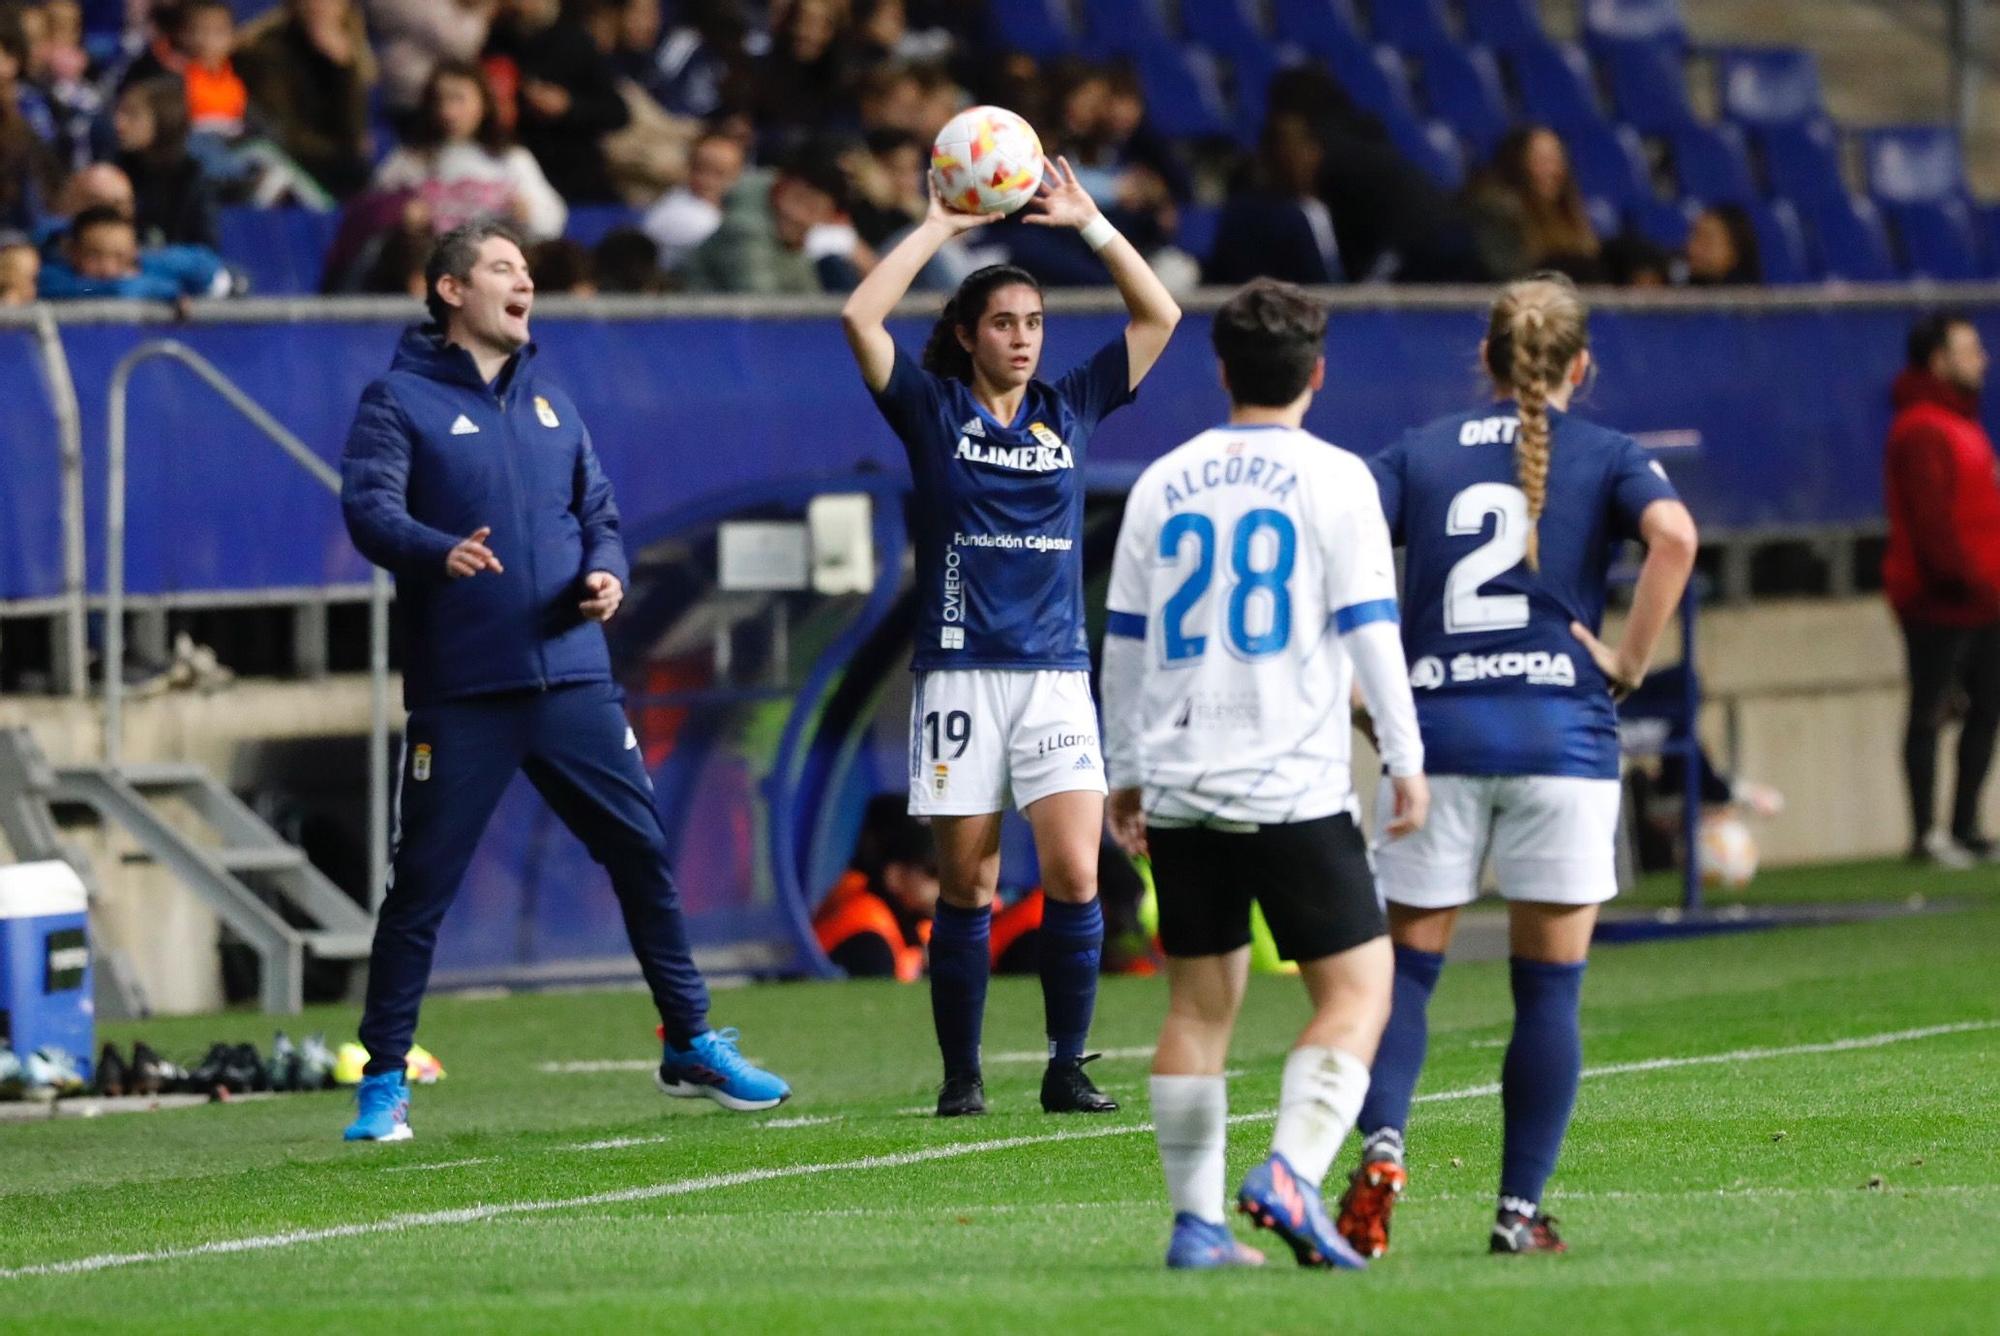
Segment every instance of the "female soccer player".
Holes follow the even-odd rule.
[[[1619,757],[1614,700],[1639,685],[1691,572],[1697,545],[1696,527],[1662,470],[1629,438],[1566,412],[1591,367],[1585,308],[1569,279],[1544,272],[1508,285],[1493,307],[1480,355],[1501,400],[1413,431],[1373,462],[1393,540],[1407,549],[1403,630],[1434,799],[1426,828],[1376,850],[1396,960],[1392,1007],[1358,1123],[1367,1141],[1342,1205],[1339,1230],[1365,1256],[1386,1251],[1390,1208],[1404,1185],[1403,1132],[1427,1042],[1426,1010],[1460,907],[1474,900],[1487,853],[1509,910],[1514,1027],[1502,1070],[1504,1137],[1499,1206],[1489,1246],[1500,1254],[1564,1250],[1538,1203],[1566,1133],[1580,1074],[1579,996],[1597,906],[1614,896]],[[1620,543],[1636,537],[1648,548],[1623,636],[1616,648],[1599,640],[1608,568]]]
[[[1032,204],[1031,224],[1073,227],[1103,259],[1132,316],[1123,335],[1053,383],[1035,379],[1043,341],[1043,298],[1034,276],[1007,265],[970,274],[944,308],[918,364],[894,343],[883,323],[923,267],[952,236],[997,218],[949,212],[933,197],[927,217],[857,288],[843,309],[843,326],[868,388],[908,451],[917,494],[913,505],[920,609],[909,756],[910,811],[934,818],[942,896],[929,945],[933,1014],[945,1070],[938,1116],[984,1113],[980,1048],[1002,812],[1011,799],[1032,825],[1047,903],[1039,939],[1050,1057],[1040,1096],[1048,1112],[1109,1112],[1118,1108],[1082,1071],[1104,933],[1095,880],[1105,794],[1095,709],[1089,692],[1081,571],[1084,448],[1101,418],[1124,404],[1164,350],[1180,309],[1137,251],[1106,221],[1063,160]]]

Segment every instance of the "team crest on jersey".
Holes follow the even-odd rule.
[[[419,782],[427,781],[431,777],[433,755],[431,746],[427,744],[417,744],[413,750],[412,763],[412,778]]]
[[[546,428],[557,428],[561,424],[552,406],[547,398],[536,394],[533,401],[538,419]]]
[[[942,762],[936,762],[933,768],[933,789],[935,794],[941,798],[947,793],[949,780],[949,764]]]
[[[1423,656],[1412,665],[1410,676],[1410,685],[1416,690],[1433,690],[1443,685],[1445,677],[1444,665],[1437,656]]]

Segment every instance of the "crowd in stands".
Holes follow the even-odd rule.
[[[977,101],[1021,111],[1172,285],[1238,282],[1260,273],[1302,282],[1489,281],[1553,266],[1586,281],[1635,285],[1759,283],[1766,205],[1681,193],[1663,228],[1583,187],[1570,154],[1595,131],[1536,123],[1550,100],[1524,85],[1482,154],[1464,121],[1407,129],[1365,69],[1340,68],[1339,48],[1274,44],[1269,70],[1239,49],[1231,88],[1257,103],[1227,127],[1205,124],[1178,101],[1179,57],[1198,48],[1054,42],[1023,16],[1112,23],[1122,6],[1099,0],[788,0],[0,0],[0,301],[97,296],[184,299],[245,291],[258,258],[227,234],[250,209],[304,219],[322,292],[417,292],[432,237],[476,215],[508,218],[531,240],[542,291],[803,294],[850,287],[924,210],[928,144],[948,118]],[[1102,269],[1072,233],[1004,222],[945,250],[921,285],[947,288],[978,263],[1010,258],[1055,285],[1102,283]],[[1175,26],[1174,37],[1224,44],[1265,10],[1251,0],[1127,0],[1123,8]],[[1292,0],[1269,7],[1281,23],[1359,23],[1349,0]],[[1402,42],[1409,17],[1392,0],[1374,0],[1373,41]],[[1442,80],[1457,48],[1435,46],[1420,68]],[[1435,112],[1458,95],[1447,87],[1429,96]]]

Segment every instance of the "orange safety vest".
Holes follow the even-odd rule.
[[[924,945],[906,945],[900,924],[890,905],[870,890],[866,874],[851,870],[844,874],[815,914],[813,926],[819,945],[830,955],[844,943],[861,934],[873,934],[887,942],[895,962],[895,976],[899,982],[915,982],[922,978],[925,962]],[[919,938],[928,941],[930,923],[919,924]]]

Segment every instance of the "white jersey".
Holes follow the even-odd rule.
[[[1350,769],[1354,670],[1348,646],[1364,656],[1364,686],[1393,774],[1420,772],[1421,753],[1399,641],[1393,556],[1376,484],[1362,460],[1298,428],[1233,425],[1204,432],[1148,467],[1131,491],[1115,555],[1109,594],[1104,684],[1107,767],[1113,787],[1142,786],[1148,819],[1155,824],[1301,822],[1356,808]]]

